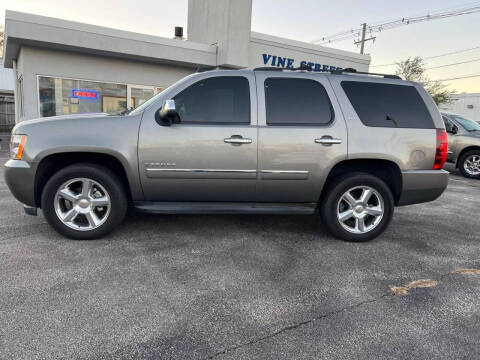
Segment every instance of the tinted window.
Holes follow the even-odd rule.
[[[380,83],[356,82],[344,81],[341,84],[346,94],[363,124],[367,126],[376,127],[422,128],[434,128],[434,124],[431,116],[418,91],[412,86],[384,84]]]
[[[174,97],[176,107],[181,119],[182,123],[238,124],[250,124],[250,103],[249,82],[245,77],[215,77],[202,80],[192,85]]]
[[[332,120],[332,107],[326,91],[323,86],[316,81],[308,79],[278,78],[267,78],[265,82],[266,120],[268,125],[324,125],[328,123]]]

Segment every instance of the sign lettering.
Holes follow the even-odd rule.
[[[72,90],[72,98],[88,99],[92,99],[94,100],[98,98],[98,92],[93,90],[73,89]]]
[[[282,57],[274,55],[268,54],[262,54],[264,65],[269,65],[275,67],[279,67],[289,69],[296,67],[295,65],[295,59],[291,58]],[[315,63],[304,60],[300,61],[300,66],[307,66],[311,68],[315,72],[326,72],[334,70],[339,70],[343,68],[331,65]]]

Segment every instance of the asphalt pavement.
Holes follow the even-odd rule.
[[[24,215],[22,207],[10,194],[0,175],[0,359],[319,359],[480,359],[480,271],[454,273],[462,269],[480,269],[480,181],[465,179],[454,172],[444,195],[435,202],[396,209],[391,226],[382,236],[368,243],[346,243],[331,238],[321,226],[317,216],[225,216],[203,215],[189,216],[133,215],[109,237],[95,241],[75,241],[64,239],[49,227],[41,214],[36,217]],[[435,286],[410,288],[405,295],[391,295],[391,286],[407,286],[410,282],[429,278]]]

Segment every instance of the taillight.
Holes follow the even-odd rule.
[[[447,159],[448,149],[448,138],[445,129],[436,129],[436,150],[434,164],[433,169],[436,170],[442,169]]]

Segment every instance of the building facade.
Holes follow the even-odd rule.
[[[480,93],[464,93],[462,94],[457,94],[452,96],[452,102],[448,104],[442,104],[439,109],[458,114],[478,122],[480,123]]]
[[[16,121],[58,115],[94,112],[116,113],[138,106],[155,94],[198,69],[229,68],[253,68],[262,66],[287,68],[308,65],[319,72],[348,67],[367,72],[370,62],[370,56],[318,46],[308,43],[257,33],[251,31],[251,0],[241,1],[189,0],[188,25],[188,39],[165,38],[7,10],[5,24],[4,66],[13,69]]]
[[[14,82],[13,73],[11,69],[5,69],[1,63],[1,58],[0,60],[0,133],[9,132],[15,123],[15,116],[14,93]]]

